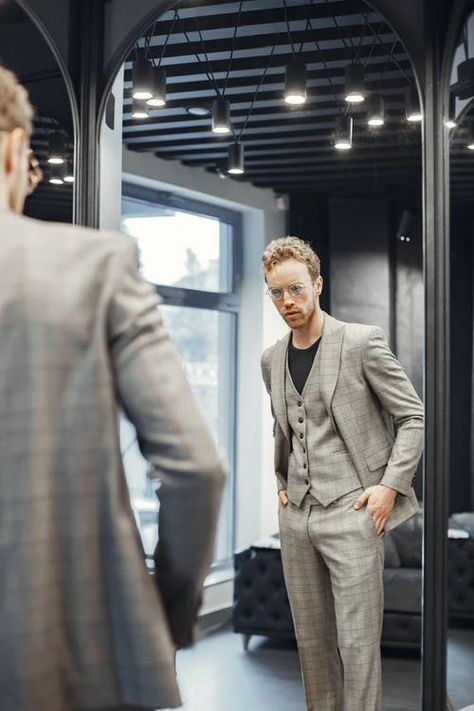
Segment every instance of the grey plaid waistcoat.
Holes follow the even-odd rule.
[[[311,370],[301,395],[297,391],[292,381],[288,366],[286,366],[285,391],[288,421],[291,432],[292,449],[288,464],[288,494],[291,501],[299,507],[308,491],[325,507],[343,495],[360,487],[361,483],[345,444],[334,428],[323,402],[319,386],[320,378],[320,359],[318,350]]]

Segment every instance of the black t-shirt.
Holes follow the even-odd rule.
[[[295,348],[291,339],[288,348],[288,364],[291,377],[296,390],[301,394],[311,369],[321,340],[317,339],[310,347],[303,349]]]

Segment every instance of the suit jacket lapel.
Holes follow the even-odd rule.
[[[344,325],[340,322],[325,313],[325,317],[322,337],[320,347],[320,361],[319,366],[320,388],[321,395],[327,411],[333,420],[331,404],[339,373],[342,344],[344,333]]]
[[[286,438],[290,441],[290,430],[287,415],[285,383],[287,350],[291,333],[291,331],[276,343],[271,364],[271,396],[274,413]]]

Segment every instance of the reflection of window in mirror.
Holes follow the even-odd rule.
[[[474,12],[465,21],[460,31],[452,62],[449,101],[449,114],[446,118],[446,129],[449,133],[450,162],[451,324],[451,424],[448,550],[448,606],[449,618],[448,641],[448,688],[453,710],[463,709],[474,702],[474,684],[472,673],[474,666],[474,490],[473,465],[474,421],[472,417],[473,395],[473,282],[474,256],[473,251],[474,229]]]
[[[42,182],[27,200],[24,214],[41,219],[66,222],[72,222],[74,175],[73,134],[72,115],[66,85],[57,61],[45,39],[36,25],[19,5],[14,1],[0,4],[0,49],[2,64],[13,71],[28,91],[35,111],[34,127],[31,142],[31,148],[39,163],[43,174]],[[19,51],[20,47],[27,47],[29,51]]]
[[[206,591],[202,615],[215,611],[218,630],[182,660],[205,708],[256,709],[255,700],[261,697],[258,666],[264,655],[271,673],[266,704],[287,711],[287,698],[303,709],[304,696],[281,560],[270,404],[262,386],[259,363],[261,352],[288,331],[270,299],[264,297],[261,256],[269,241],[289,233],[307,240],[321,257],[324,284],[320,306],[340,321],[380,327],[420,398],[423,394],[423,289],[421,144],[422,113],[413,65],[403,44],[383,16],[360,0],[313,2],[302,0],[263,0],[197,3],[188,1],[159,16],[133,44],[117,74],[107,105],[101,136],[101,222],[104,227],[120,228],[138,243],[143,273],[163,298],[163,312],[203,410],[232,471],[220,522],[213,573]],[[382,639],[383,697],[387,709],[419,710],[422,565],[421,512],[386,534],[381,549],[386,559],[380,587],[385,592]],[[137,508],[154,498],[146,483],[146,472],[127,430],[126,470]],[[228,687],[208,689],[190,668],[199,669],[205,653],[212,655],[215,669],[230,663],[235,673]],[[239,633],[255,652],[244,660],[255,672],[235,671],[234,634]],[[382,472],[393,449],[377,442],[363,453],[375,471]],[[362,409],[353,417],[355,442],[361,435],[367,415]],[[359,706],[366,711],[379,709],[378,701],[364,699]],[[422,504],[421,473],[415,477],[415,494]],[[395,435],[388,416],[382,438]],[[357,412],[358,405],[346,403],[346,416]],[[333,679],[336,695],[344,682]]]

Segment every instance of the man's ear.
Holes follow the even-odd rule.
[[[12,173],[15,170],[17,163],[23,156],[27,146],[27,137],[26,132],[22,127],[18,127],[7,133],[5,144],[5,167],[7,175]]]

